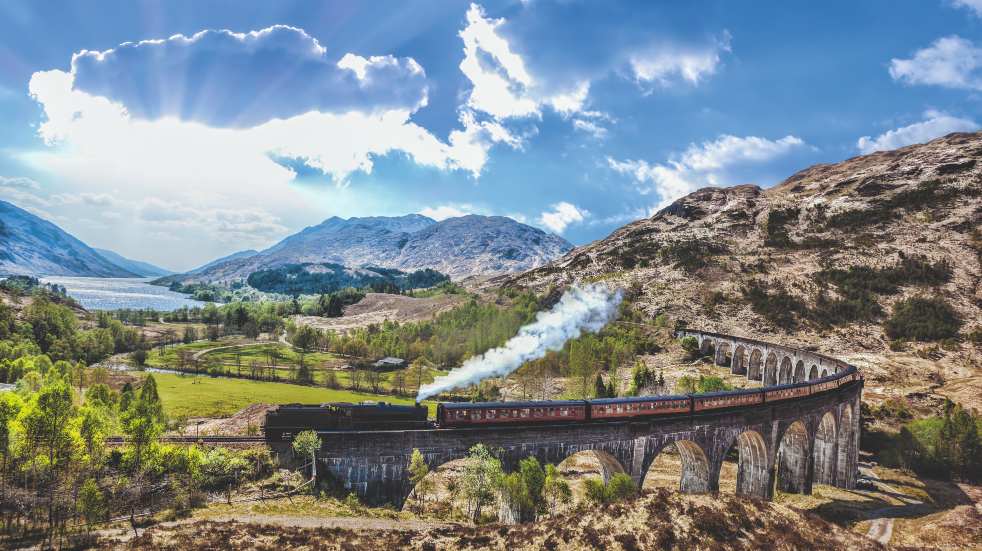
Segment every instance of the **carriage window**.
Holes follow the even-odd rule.
[[[525,418],[529,417],[530,413],[530,409],[529,408],[525,408],[521,410],[521,417]]]

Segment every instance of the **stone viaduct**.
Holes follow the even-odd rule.
[[[810,493],[814,482],[852,489],[856,479],[862,380],[824,393],[786,401],[694,414],[685,413],[627,421],[495,427],[391,431],[321,432],[323,444],[318,456],[319,465],[350,490],[372,503],[392,503],[401,506],[412,490],[406,468],[413,449],[419,449],[433,470],[445,462],[465,457],[471,447],[481,442],[497,451],[506,472],[516,468],[519,461],[529,456],[555,465],[577,452],[593,451],[631,475],[639,486],[658,455],[673,443],[683,464],[678,489],[690,493],[717,493],[720,471],[725,459],[737,455],[737,494],[770,500],[776,487],[785,492]],[[695,337],[703,351],[714,353],[717,363],[766,384],[813,379],[848,368],[846,363],[827,356],[749,339],[684,329],[676,337]]]

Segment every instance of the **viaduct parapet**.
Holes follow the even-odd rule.
[[[618,465],[640,485],[659,453],[674,443],[682,462],[679,490],[689,493],[711,493],[719,491],[719,478],[724,459],[735,449],[738,453],[736,494],[771,499],[775,488],[791,493],[810,493],[814,482],[852,489],[856,479],[862,380],[823,393],[785,401],[702,413],[685,413],[614,422],[392,431],[321,432],[323,444],[317,458],[322,468],[368,502],[401,505],[412,491],[406,468],[414,448],[421,451],[432,470],[449,461],[465,457],[472,446],[482,443],[497,451],[506,471],[516,468],[520,460],[533,455],[542,462],[557,464],[577,452],[592,451],[604,456],[608,465]],[[717,364],[769,385],[810,380],[846,369],[849,364],[827,356],[755,340],[684,329],[676,337],[696,337],[703,352],[713,352]]]

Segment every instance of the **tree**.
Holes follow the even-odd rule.
[[[699,355],[699,344],[697,339],[692,336],[683,337],[680,342],[682,348],[687,354],[687,358],[691,360],[697,358]]]
[[[311,480],[316,480],[317,475],[316,470],[316,453],[321,447],[322,443],[320,438],[315,431],[309,430],[301,432],[295,436],[292,445],[293,451],[301,457],[310,457],[311,461]]]
[[[610,397],[607,393],[607,385],[605,385],[602,374],[598,372],[596,376],[595,383],[594,396],[597,398],[601,398]]]
[[[974,480],[982,477],[982,445],[979,438],[976,420],[962,406],[947,400],[942,425],[935,448],[935,454],[939,462],[949,468],[953,478],[964,480]]]
[[[139,469],[143,464],[147,451],[154,446],[164,427],[164,419],[162,406],[157,389],[155,380],[152,375],[148,375],[144,382],[139,398],[131,400],[129,408],[122,413],[123,429],[129,437],[133,447],[133,453],[134,467]]]
[[[572,492],[569,483],[562,476],[555,465],[547,464],[545,470],[545,478],[543,486],[543,494],[545,502],[550,514],[556,514],[558,507],[568,504],[572,501]]]
[[[198,340],[198,334],[196,328],[190,325],[184,327],[182,342],[185,344],[189,344],[197,340]]]
[[[103,449],[102,445],[109,428],[109,421],[101,402],[97,402],[92,405],[85,405],[80,409],[79,434],[83,441],[90,461],[96,464],[101,457]]]
[[[105,495],[93,478],[87,478],[78,492],[78,504],[79,512],[89,525],[97,523],[105,519],[107,511],[107,507]],[[88,525],[85,529],[90,530]]]
[[[434,484],[432,479],[427,478],[429,472],[429,467],[420,451],[414,448],[408,465],[409,479],[414,488],[413,492],[416,498],[417,502],[418,511],[423,512],[426,497],[433,488]]]
[[[304,358],[306,353],[315,346],[319,338],[317,330],[310,326],[301,324],[294,329],[292,337],[291,343],[300,350],[300,368],[304,369]]]
[[[427,366],[427,362],[425,358],[421,356],[412,361],[411,366],[415,388],[415,393],[418,394],[422,383],[424,370]]]
[[[139,348],[131,353],[131,358],[136,365],[141,367],[145,365],[147,358],[147,352],[144,348]]]
[[[546,476],[545,472],[536,458],[531,456],[520,461],[518,470],[502,478],[501,492],[505,508],[510,512],[513,519],[523,523],[534,520],[538,512],[544,508],[544,501],[543,494]]]
[[[494,489],[499,486],[499,481],[502,476],[502,468],[500,462],[484,444],[477,444],[470,449],[466,460],[461,482],[461,488],[468,504],[468,514],[472,522],[479,520],[482,508],[494,500]]]
[[[23,400],[18,394],[11,392],[0,393],[0,458],[2,458],[2,469],[0,469],[0,501],[4,501],[5,497],[6,483],[6,476],[8,464],[11,453],[11,433],[12,425],[24,406]]]
[[[382,380],[382,374],[379,368],[372,367],[372,368],[366,371],[366,376],[373,393],[377,394],[381,394]]]

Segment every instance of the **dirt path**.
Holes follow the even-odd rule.
[[[892,538],[895,518],[909,514],[913,508],[919,508],[925,504],[921,501],[908,497],[895,488],[880,481],[878,475],[869,468],[861,467],[860,473],[872,480],[878,488],[890,494],[896,499],[904,503],[901,505],[884,507],[870,512],[871,519],[867,537],[885,545],[889,544]]]

